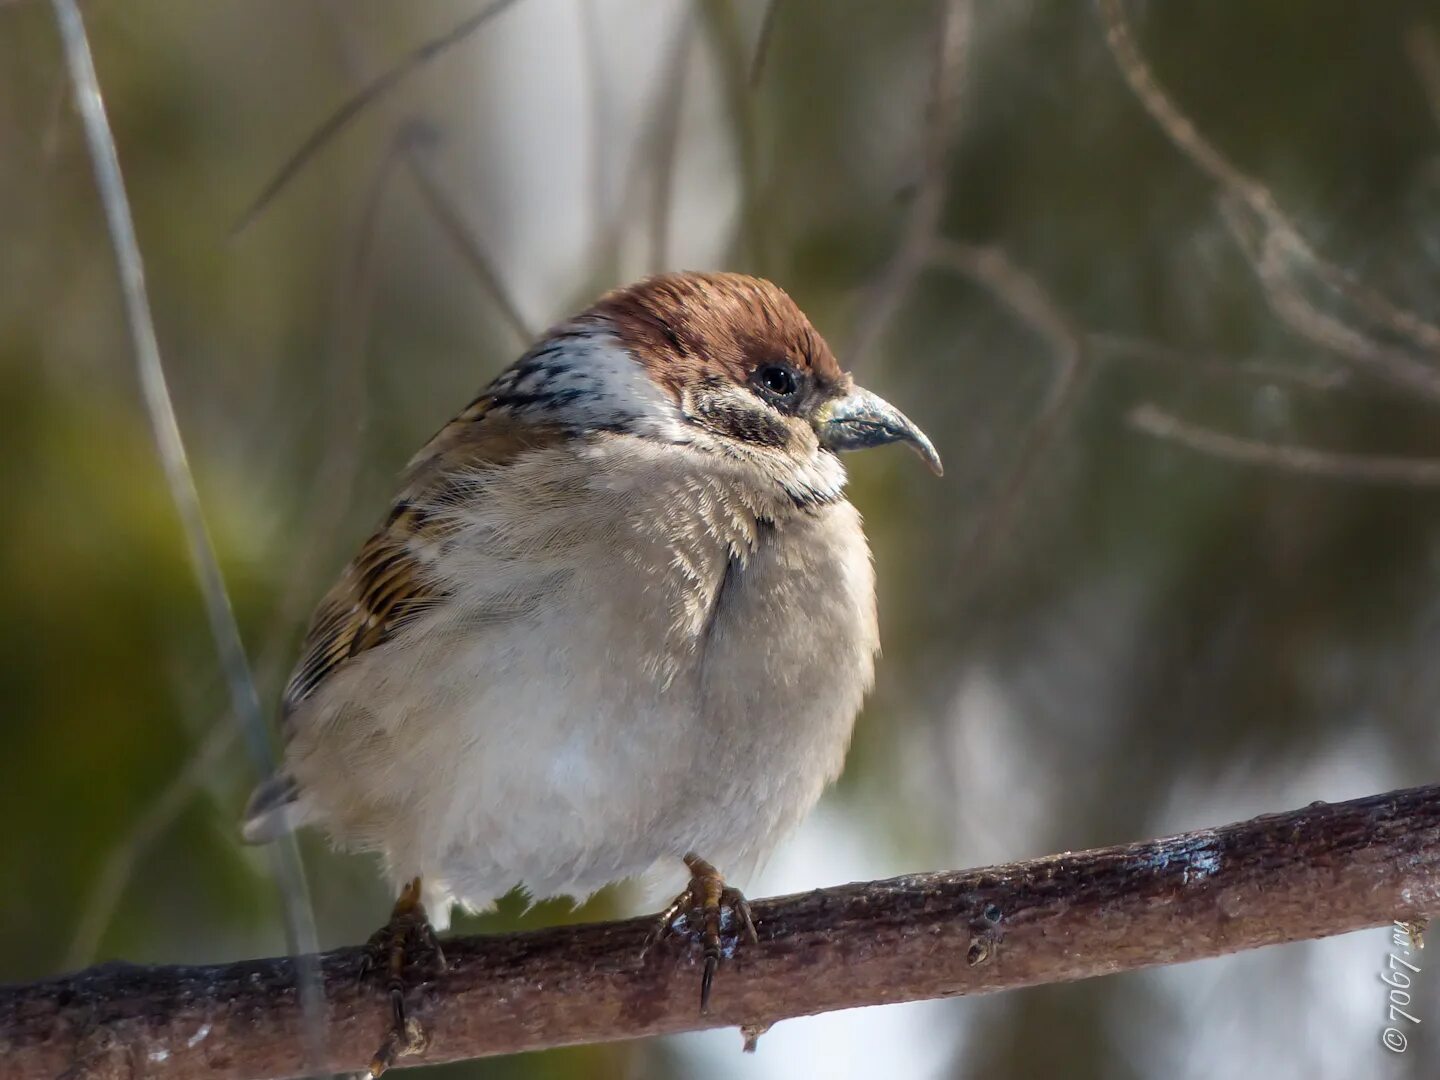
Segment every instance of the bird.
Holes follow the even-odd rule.
[[[689,881],[661,921],[690,912],[703,948],[701,1011],[708,1007],[723,925],[739,925],[756,940],[748,903],[729,881],[746,877],[807,813],[841,771],[856,718],[873,681],[879,642],[874,566],[859,514],[847,498],[841,452],[906,443],[939,475],[942,461],[928,437],[897,408],[856,384],[794,301],[772,282],[736,273],[679,272],[654,276],[611,292],[549,331],[435,434],[409,463],[388,513],[319,604],[281,701],[282,762],[248,802],[242,836],[259,844],[302,826],[319,826],[339,848],[377,853],[399,896],[389,924],[371,941],[375,964],[389,976],[395,1030],[371,1066],[376,1075],[409,1042],[402,975],[417,954],[444,961],[434,935],[448,927],[452,907],[481,911],[519,885],[533,897],[587,897],[608,884],[684,866]]]

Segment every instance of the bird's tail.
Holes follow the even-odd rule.
[[[309,816],[298,785],[288,774],[281,772],[267,779],[257,786],[249,799],[242,818],[242,838],[247,843],[255,844],[266,843],[291,832],[307,822]]]

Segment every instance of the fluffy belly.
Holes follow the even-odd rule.
[[[469,651],[475,678],[457,684],[445,725],[459,734],[444,789],[425,817],[426,868],[457,900],[480,904],[520,883],[538,897],[562,894],[584,897],[607,883],[644,872],[661,857],[685,853],[684,838],[695,834],[687,796],[704,778],[695,735],[703,718],[691,670],[682,670],[663,682],[650,675],[622,675],[604,646],[616,636],[605,620],[574,611],[557,613],[553,629],[564,629],[571,643],[564,649],[546,647],[553,637],[544,626],[496,665],[484,647]]]
[[[288,757],[313,819],[324,824],[341,845],[380,851],[396,881],[422,875],[435,916],[446,899],[481,908],[519,884],[536,896],[582,896],[674,857],[694,851],[738,881],[811,806],[840,768],[855,717],[874,670],[873,580],[863,540],[837,549],[798,527],[759,546],[737,570],[721,559],[700,575],[694,558],[667,579],[652,566],[628,566],[629,576],[585,576],[575,569],[553,575],[506,619],[466,617],[464,611],[497,610],[497,603],[454,605],[357,660],[310,702]],[[858,525],[847,505],[843,540],[859,538]]]
[[[395,648],[381,648],[334,685],[330,718],[309,728],[319,736],[292,766],[318,817],[342,845],[380,851],[396,881],[421,874],[432,892],[479,908],[521,883],[536,897],[564,894],[583,897],[610,882],[645,872],[657,861],[713,840],[703,823],[715,811],[703,754],[706,745],[698,653],[667,666],[642,662],[630,649],[637,630],[578,593],[563,603],[553,598],[543,615],[477,631],[460,625],[431,626]],[[730,823],[733,838],[754,835],[750,815],[742,806]]]

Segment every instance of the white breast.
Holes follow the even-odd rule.
[[[658,861],[693,851],[739,877],[808,811],[841,767],[854,719],[872,679],[877,636],[872,567],[857,512],[845,501],[803,511],[715,455],[633,439],[612,439],[579,454],[574,446],[538,451],[522,462],[478,476],[476,497],[457,515],[457,534],[439,567],[456,596],[394,639],[345,667],[306,704],[288,759],[315,816],[344,844],[382,851],[395,878],[424,875],[431,895],[480,907],[520,883],[537,896],[588,894],[606,883],[644,872]]]

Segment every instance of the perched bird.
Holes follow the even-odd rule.
[[[401,894],[379,957],[391,972],[398,1038],[406,1024],[398,982],[408,949],[448,924],[452,904],[479,910],[520,884],[536,897],[583,896],[669,861],[689,866],[690,884],[669,912],[695,911],[705,949],[702,1008],[719,958],[720,910],[728,904],[753,931],[743,898],[716,871],[743,876],[809,811],[840,770],[878,649],[874,574],[859,515],[845,497],[840,451],[905,441],[938,473],[941,462],[927,437],[894,407],[856,385],[793,301],[773,283],[737,274],[680,273],[655,277],[611,293],[550,332],[433,437],[411,462],[391,511],[319,605],[283,701],[283,769],[252,796],[243,835],[258,843],[302,825],[320,825],[341,847],[378,852]]]

